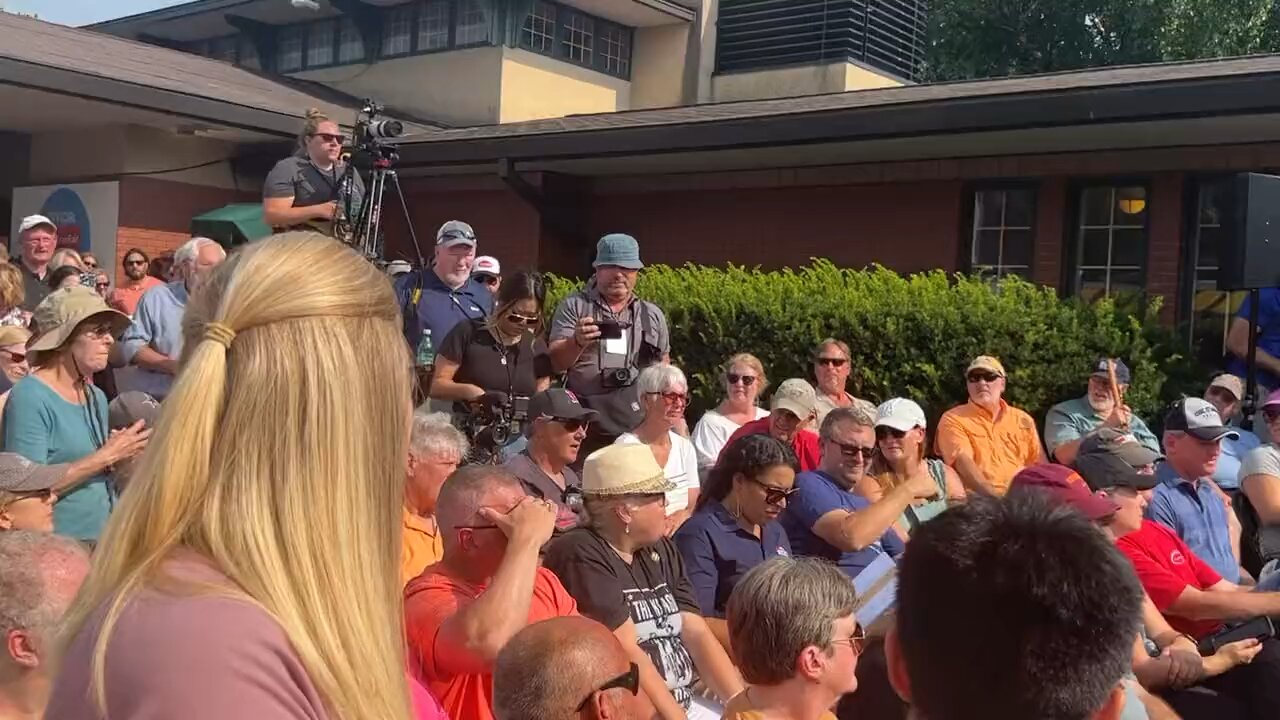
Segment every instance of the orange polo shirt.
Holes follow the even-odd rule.
[[[1014,475],[1026,466],[1039,462],[1041,457],[1041,445],[1034,421],[1029,414],[1002,401],[998,420],[991,413],[971,401],[946,411],[939,420],[936,441],[938,449],[946,463],[953,466],[959,454],[967,454],[972,458],[997,494],[1002,495],[1007,491]]]
[[[404,586],[429,566],[439,561],[443,556],[443,544],[434,521],[423,518],[405,508],[402,517],[401,581]]]

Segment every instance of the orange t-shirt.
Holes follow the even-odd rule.
[[[475,585],[446,575],[442,565],[434,565],[408,584],[405,591],[405,617],[411,666],[415,674],[441,703],[452,720],[492,720],[493,677],[490,671],[480,674],[453,674],[440,664],[442,658],[455,657],[465,651],[441,639],[441,629],[445,622],[461,608],[475,600],[485,590],[485,585]],[[530,624],[555,617],[578,615],[576,603],[553,573],[544,568],[538,567],[527,622]]]
[[[747,692],[743,691],[731,699],[726,705],[722,715],[722,720],[764,720],[765,716],[763,711],[755,709],[747,697]],[[836,720],[836,716],[829,710],[819,716],[819,720]]]
[[[164,284],[160,279],[148,275],[137,285],[128,284],[119,286],[112,290],[108,296],[108,305],[128,315],[132,316],[142,295],[148,290],[156,286]]]
[[[954,467],[958,455],[967,454],[972,458],[997,494],[1002,495],[1007,491],[1013,477],[1024,467],[1041,462],[1041,445],[1034,421],[1029,414],[1002,401],[1000,417],[996,419],[985,409],[971,402],[950,409],[939,419],[936,443],[944,462]]]
[[[443,557],[443,542],[434,521],[420,517],[406,508],[403,510],[402,523],[401,581],[403,586],[423,572],[427,567],[436,563]]]

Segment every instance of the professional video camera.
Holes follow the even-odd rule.
[[[499,449],[506,445],[529,418],[528,407],[530,398],[526,396],[514,396],[501,392],[491,392],[485,394],[474,403],[473,411],[462,420],[462,429],[473,445],[474,451],[473,460],[482,464],[496,461]]]
[[[392,119],[378,119],[385,111],[385,107],[370,99],[366,99],[363,103],[352,132],[350,148],[358,152],[366,152],[376,158],[388,152],[398,157],[395,147],[388,145],[382,141],[400,137],[405,130],[402,122]]]

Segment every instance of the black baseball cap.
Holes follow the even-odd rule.
[[[598,412],[585,407],[581,404],[575,394],[568,390],[560,388],[549,388],[533,396],[530,401],[529,408],[530,418],[551,418],[571,420],[576,419],[593,420],[598,416]]]
[[[1110,359],[1106,357],[1102,357],[1097,361],[1091,374],[1092,377],[1098,377],[1102,379],[1109,379],[1109,374],[1108,361],[1114,362],[1114,367],[1117,383],[1121,385],[1128,385],[1131,381],[1131,376],[1130,371],[1126,364],[1118,358]]]
[[[1203,399],[1191,397],[1178,400],[1171,405],[1165,417],[1165,430],[1183,432],[1204,441],[1216,441],[1226,438],[1238,440],[1240,436],[1238,432],[1224,424],[1215,407]]]
[[[1118,487],[1125,487],[1140,491],[1154,488],[1158,483],[1155,475],[1141,473],[1133,466],[1124,461],[1119,454],[1110,450],[1102,450],[1095,452],[1078,454],[1075,468],[1091,489],[1095,491]]]

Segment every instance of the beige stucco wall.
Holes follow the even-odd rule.
[[[712,100],[718,102],[801,96],[902,85],[901,81],[849,62],[838,61],[833,63],[786,67],[715,75],[712,81]]]
[[[631,82],[517,48],[499,48],[503,51],[498,122],[504,123],[547,118],[561,117],[572,114],[586,114],[627,110],[631,108]]]
[[[371,65],[350,65],[295,73],[296,77],[320,82],[360,98],[369,97],[388,105],[425,118],[453,125],[493,124],[499,121],[500,89],[503,67],[503,47],[487,46],[397,58],[382,59]]]
[[[676,24],[637,28],[634,33],[633,40],[631,83],[631,107],[635,109],[669,107],[687,104],[685,63],[697,59],[690,56],[690,35],[693,28],[692,24],[680,23]]]

